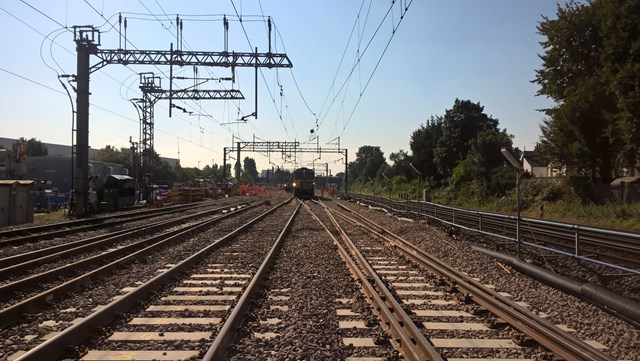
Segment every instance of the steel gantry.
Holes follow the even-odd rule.
[[[155,50],[99,49],[100,43],[100,31],[93,26],[74,26],[74,40],[76,44],[77,56],[77,90],[76,163],[76,169],[74,187],[74,213],[78,216],[84,216],[86,212],[89,194],[88,165],[89,133],[89,82],[91,73],[109,64],[134,65],[150,65],[179,66],[194,66],[225,67],[234,69],[238,67],[252,67],[256,69],[256,80],[258,68],[289,68],[293,66],[287,55],[283,53],[272,53],[270,48],[267,53],[252,52],[233,52],[225,51],[219,52],[174,50],[172,44],[170,50]],[[93,54],[99,61],[92,65],[90,59]],[[255,115],[257,119],[257,105]]]
[[[321,155],[323,153],[341,154],[344,158],[345,170],[344,169],[345,179],[345,192],[347,192],[348,186],[348,150],[345,148],[335,148],[309,147],[300,147],[300,143],[296,141],[292,142],[284,141],[238,141],[235,146],[223,148],[223,177],[226,185],[227,174],[226,172],[227,156],[235,151],[236,153],[236,179],[238,176],[238,169],[240,165],[241,153],[242,150],[252,152],[267,153],[269,157],[271,153],[280,153],[285,158],[291,158],[295,159],[297,153],[313,153]]]
[[[131,99],[140,114],[141,148],[140,167],[142,170],[140,178],[136,178],[144,188],[143,192],[144,198],[150,201],[149,197],[150,193],[148,187],[153,178],[149,171],[152,169],[152,156],[154,148],[154,105],[159,100],[243,100],[245,98],[241,91],[233,89],[225,90],[205,90],[192,88],[188,89],[167,90],[162,88],[161,77],[152,72],[144,72],[140,74],[140,87],[143,97],[138,99]]]

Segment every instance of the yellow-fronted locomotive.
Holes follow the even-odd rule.
[[[292,185],[294,196],[300,198],[309,199],[314,196],[315,186],[314,182],[315,178],[314,170],[304,167],[294,170],[293,174]]]

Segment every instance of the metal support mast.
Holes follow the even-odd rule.
[[[78,216],[86,215],[89,197],[89,173],[88,169],[89,151],[89,99],[90,55],[95,54],[100,43],[100,35],[99,31],[90,26],[76,26],[74,29],[74,41],[76,42],[77,56],[77,72],[76,76],[77,84],[77,88],[76,107],[77,111],[76,134],[76,157],[74,189],[73,188],[75,204],[71,205],[74,213]]]
[[[151,174],[153,167],[152,163],[154,148],[154,107],[158,100],[217,100],[230,100],[245,99],[242,93],[238,90],[232,89],[228,90],[172,89],[166,90],[162,89],[161,78],[152,72],[140,73],[140,89],[143,95],[143,99],[137,99],[137,103],[140,110],[142,141],[141,159],[142,179],[138,179],[143,187],[144,199],[151,201],[149,198],[150,194],[149,187],[153,181],[153,174]]]
[[[221,52],[199,51],[183,51],[180,45],[177,50],[158,50],[98,49],[100,32],[92,26],[74,26],[74,38],[77,48],[77,79],[78,83],[77,106],[77,159],[75,188],[76,202],[74,209],[77,216],[85,216],[87,207],[89,191],[88,172],[88,162],[89,102],[89,79],[90,73],[110,64],[132,65],[197,66],[224,67],[233,69],[241,67],[291,68],[293,65],[286,54],[249,52],[230,52],[226,50]],[[93,65],[89,64],[91,54],[98,58],[98,62]],[[126,33],[126,18],[125,20],[125,35]]]
[[[142,161],[143,177],[148,177],[148,173],[151,168],[151,154],[153,153],[154,145],[154,107],[160,93],[162,92],[161,85],[161,80],[159,76],[155,76],[154,73],[140,73],[140,86],[143,96],[141,104],[142,112],[142,117],[141,121],[142,129],[142,151]]]

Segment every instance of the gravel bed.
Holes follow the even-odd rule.
[[[0,253],[1,257],[7,257],[28,252],[68,243],[88,238],[145,225],[156,222],[175,218],[179,213],[166,214],[149,215],[149,218],[132,222],[111,226],[105,225],[104,228],[91,231],[78,232],[60,237],[49,239],[44,239],[34,242],[30,242],[15,246],[8,246],[0,247]],[[180,211],[183,213],[201,211],[207,207],[217,207],[232,202],[226,201],[223,203],[215,203],[208,201],[205,203],[200,203],[190,208]],[[134,216],[139,212],[129,212],[123,211],[117,213],[122,213],[123,218]],[[99,215],[95,218],[101,218]],[[63,226],[63,222],[59,222]]]
[[[60,331],[70,326],[70,322],[77,318],[85,317],[92,313],[94,307],[110,303],[115,295],[121,294],[121,289],[145,282],[158,274],[158,270],[162,268],[167,264],[171,264],[210,244],[212,239],[216,239],[266,211],[267,207],[259,206],[235,217],[221,221],[208,230],[193,236],[188,240],[183,240],[173,244],[169,252],[157,252],[148,256],[143,260],[135,261],[96,283],[85,286],[80,290],[55,303],[38,313],[24,315],[21,322],[8,328],[0,330],[0,339],[2,343],[0,350],[0,360],[5,360],[10,355],[19,350],[27,350],[36,346],[41,342],[40,338],[51,332]],[[64,322],[48,326],[41,326],[43,321],[56,320]]]
[[[107,252],[107,250],[115,247],[120,248],[148,238],[149,235],[142,235],[134,238],[130,238],[119,243],[115,244],[88,252],[81,255],[71,256],[47,263],[38,267],[34,267],[25,274],[10,276],[0,281],[0,285],[4,285],[27,277],[33,275],[67,265],[97,255]],[[45,289],[51,288],[77,276],[78,269],[66,276],[60,276],[53,282],[40,283],[37,288],[19,291],[19,297],[15,297],[0,301],[0,309],[8,307],[26,298],[37,294],[41,292]],[[86,272],[100,267],[113,261],[113,258],[99,262],[94,262],[89,267],[85,266],[84,271]],[[168,232],[196,222],[196,220],[185,221],[181,224],[163,230],[162,232]],[[141,247],[136,247],[136,251],[148,246]],[[156,234],[160,230],[154,230]],[[209,215],[202,217],[211,217]]]
[[[169,294],[176,294],[173,288],[182,284],[182,280],[189,279],[187,274],[154,293],[153,297],[145,301],[143,306],[132,310],[118,320],[102,330],[85,344],[78,347],[78,353],[85,349],[98,350],[199,350],[202,356],[221,327],[222,323],[214,325],[185,324],[181,325],[170,324],[162,325],[127,325],[128,320],[134,317],[220,317],[224,320],[231,311],[232,307],[227,312],[205,311],[157,312],[146,312],[145,308],[150,304],[158,305],[213,304],[211,305],[229,304],[229,301],[169,301],[160,299]],[[215,251],[192,270],[190,274],[211,273],[207,270],[212,268],[212,264],[233,264],[233,269],[225,269],[232,273],[254,274],[274,242],[294,208],[293,202],[284,206],[254,225],[247,231],[239,235]],[[120,332],[203,332],[212,333],[211,337],[194,341],[164,341],[142,342],[136,343],[107,341],[105,336],[115,331]],[[246,282],[225,283],[223,287],[246,287]],[[229,232],[238,226],[229,224],[216,228],[217,231],[224,227]],[[208,232],[198,237],[211,240],[216,239]],[[256,216],[242,217],[246,221]],[[198,295],[205,295],[210,292],[202,291]],[[242,294],[230,291],[223,294]],[[78,354],[67,355],[72,359]],[[263,209],[258,213],[262,213],[267,209]],[[217,290],[214,294],[222,294]]]
[[[113,242],[108,245],[88,250],[81,254],[68,256],[51,260],[46,263],[32,267],[22,273],[18,273],[11,275],[0,281],[0,286],[18,281],[25,278],[42,273],[102,254],[116,248],[120,248],[125,247],[149,238],[149,234],[145,234],[131,237],[117,242]],[[170,232],[197,222],[197,218],[183,223],[159,230],[157,229],[152,232]],[[86,270],[97,268],[112,261],[112,258],[101,262],[93,262]],[[57,281],[63,282],[68,278],[76,277],[72,274],[71,276],[61,277]],[[0,309],[8,306],[0,302]],[[201,217],[212,217],[210,215]],[[138,250],[143,248],[139,246]],[[36,290],[32,292],[38,292]]]
[[[543,284],[514,270],[506,271],[493,259],[470,249],[470,242],[463,237],[452,237],[440,228],[427,225],[422,222],[403,221],[377,210],[351,202],[342,202],[347,206],[373,220],[381,226],[397,234],[452,266],[480,279],[484,283],[495,285],[497,291],[511,293],[515,301],[523,301],[530,305],[529,309],[541,315],[547,315],[547,319],[556,324],[564,324],[575,330],[575,335],[584,340],[595,340],[607,346],[606,353],[617,359],[626,360],[640,360],[640,330],[588,303]],[[585,271],[583,265],[567,259],[554,259],[554,271],[563,270],[563,274],[583,280],[597,281],[584,276],[593,273]],[[637,289],[639,283],[637,278],[628,277],[618,282],[612,282],[606,285],[615,292],[625,293],[626,287],[630,284],[631,289]],[[615,289],[618,284],[624,284],[623,289]],[[529,258],[529,250],[522,257]]]
[[[398,265],[397,270],[403,269],[409,271],[418,272],[410,275],[424,277],[431,288],[426,287],[427,290],[443,292],[444,296],[435,297],[439,300],[450,301],[458,301],[453,305],[444,305],[424,304],[420,305],[404,304],[403,307],[408,314],[418,310],[453,310],[467,312],[475,314],[478,307],[460,302],[463,296],[448,282],[442,281],[440,277],[416,265],[407,259],[399,255],[393,248],[383,247],[384,243],[377,240],[362,229],[344,221],[340,217],[336,217],[340,224],[358,247],[365,258],[381,257],[388,261],[394,260]],[[537,345],[533,345],[529,347],[515,348],[443,348],[438,350],[444,358],[499,358],[522,359],[536,359],[547,356],[545,350]],[[510,327],[500,327],[495,329],[479,331],[464,331],[435,329],[424,333],[429,338],[435,338],[458,339],[462,338],[479,339],[496,339],[511,340],[521,336],[520,332]],[[477,316],[466,318],[460,318],[457,322],[483,323],[498,320],[488,313],[481,312]],[[453,322],[452,317],[429,317],[428,322]],[[384,274],[379,274],[390,290],[394,292],[393,280],[387,279]],[[414,321],[421,329],[422,323],[427,320],[422,317],[414,316]],[[395,295],[399,299],[412,297]]]
[[[262,298],[258,300],[243,328],[245,332],[236,341],[228,355],[228,360],[339,360],[351,356],[385,357],[393,354],[393,349],[387,345],[379,348],[360,348],[343,344],[343,337],[373,337],[382,331],[377,325],[368,329],[338,329],[338,321],[370,319],[374,317],[342,259],[339,257],[337,249],[322,227],[302,209],[294,221],[292,230],[282,247],[261,292]],[[336,315],[336,309],[349,309],[361,315],[346,317]],[[254,332],[273,332],[279,335],[270,339],[255,337]],[[272,309],[272,305],[285,305],[290,308],[285,312]],[[279,318],[279,323],[265,325],[264,321],[271,318]],[[267,297],[281,295],[290,299],[277,301]],[[344,304],[338,299],[350,299],[354,301]]]

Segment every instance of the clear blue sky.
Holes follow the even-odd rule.
[[[326,143],[340,136],[340,146],[348,148],[351,161],[360,145],[380,146],[386,156],[401,149],[409,151],[410,135],[432,115],[441,115],[458,98],[482,103],[486,113],[500,120],[500,126],[515,136],[514,145],[531,150],[539,138],[542,114],[536,110],[552,105],[549,100],[536,96],[537,86],[530,83],[540,65],[541,39],[535,29],[542,16],[555,17],[556,1],[469,0],[397,1],[383,22],[391,1],[280,1],[236,0],[232,1],[104,0],[4,0],[0,5],[0,83],[2,87],[0,136],[34,138],[50,143],[71,144],[71,112],[69,99],[57,79],[57,73],[76,73],[75,45],[72,32],[60,30],[62,26],[85,25],[102,26],[101,49],[117,49],[119,35],[100,14],[117,27],[118,11],[128,18],[127,39],[138,49],[168,50],[170,42],[175,42],[175,27],[164,15],[180,14],[184,24],[184,49],[223,51],[222,13],[230,18],[229,50],[249,52],[251,48],[235,12],[243,15],[245,29],[252,46],[267,51],[267,32],[261,14],[273,17],[277,30],[273,42],[274,51],[287,53],[294,65],[293,69],[263,69],[259,81],[259,117],[244,124],[221,124],[233,121],[254,111],[253,69],[238,70],[234,87],[245,93],[246,101],[191,101],[175,103],[194,112],[191,116],[174,111],[174,117],[168,118],[168,101],[159,101],[155,108],[155,149],[163,156],[180,158],[183,167],[222,162],[222,149],[232,145],[232,139],[312,142],[304,146],[336,147]],[[139,97],[137,71],[168,72],[168,67],[110,65],[91,75],[90,142],[92,148],[128,146],[129,136],[137,140],[139,133],[138,115],[128,99]],[[344,169],[339,156],[326,154],[313,161],[314,154],[303,154],[297,164],[328,163],[334,174]],[[257,161],[259,170],[274,164],[293,169],[276,154],[245,153]],[[229,77],[229,69],[199,69],[200,77]],[[232,88],[232,83],[211,81],[201,88]],[[403,13],[404,17],[374,73],[374,69]],[[192,67],[176,69],[184,77],[193,77]],[[190,86],[194,81],[176,81],[176,86]],[[8,72],[36,81],[52,89],[45,88]],[[310,110],[296,89],[294,76]],[[316,129],[316,114],[318,127],[312,140],[310,130]],[[401,7],[411,4],[405,14]],[[168,88],[168,78],[161,83]]]

